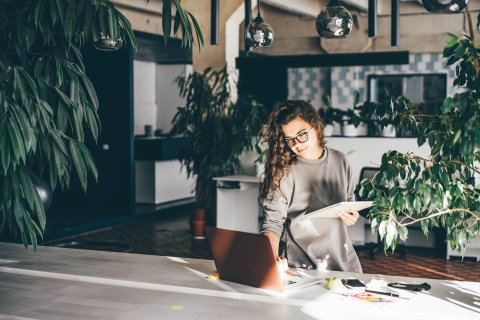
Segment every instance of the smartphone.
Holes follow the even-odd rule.
[[[366,287],[365,284],[358,279],[342,279],[342,282],[345,286],[353,288],[359,288]]]

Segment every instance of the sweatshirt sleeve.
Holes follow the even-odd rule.
[[[350,165],[347,159],[345,159],[346,168],[347,186],[347,201],[356,201],[355,196],[355,190],[356,184],[352,177],[352,170]]]
[[[286,198],[280,191],[276,190],[273,194],[263,201],[262,205],[263,213],[263,217],[261,225],[261,233],[268,231],[276,235],[280,239],[284,228],[284,224],[287,216],[288,203]]]

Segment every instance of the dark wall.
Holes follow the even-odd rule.
[[[137,51],[129,46],[114,52],[97,51],[93,46],[87,45],[83,52],[86,73],[94,85],[100,103],[99,114],[102,130],[97,144],[90,136],[85,143],[91,152],[97,166],[99,174],[99,180],[97,184],[90,174],[86,195],[81,187],[75,171],[72,175],[71,187],[65,191],[55,191],[52,206],[47,213],[47,239],[81,231],[108,224],[115,219],[134,218],[135,202],[134,120],[133,87],[134,76],[133,69],[133,61],[138,60],[155,62],[161,64],[191,63],[192,59],[191,51],[181,47],[181,39],[170,39],[166,46],[162,36],[139,32],[135,32],[137,43]]]
[[[238,88],[239,94],[250,95],[254,97],[265,105],[271,108],[278,102],[286,100],[288,96],[288,87],[287,68],[241,68],[239,71],[239,77]]]
[[[115,52],[99,51],[90,46],[83,51],[86,73],[94,85],[99,101],[99,115],[102,129],[97,144],[91,137],[87,137],[86,145],[91,152],[97,166],[99,174],[98,184],[90,175],[86,195],[81,188],[75,171],[72,175],[72,181],[69,190],[55,192],[52,206],[47,215],[47,238],[49,232],[58,232],[63,229],[95,223],[108,219],[122,217],[133,214],[135,197],[133,145],[133,48],[125,47]]]

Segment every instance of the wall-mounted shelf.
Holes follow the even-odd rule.
[[[306,55],[271,56],[257,56],[238,57],[236,60],[236,68],[240,69],[255,68],[253,69],[274,68],[294,68],[317,67],[350,66],[377,65],[390,65],[409,64],[409,51],[393,51],[391,52],[379,52],[357,53],[324,54]]]

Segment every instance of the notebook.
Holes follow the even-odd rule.
[[[210,227],[207,227],[206,230],[211,250],[218,273],[221,279],[246,285],[274,291],[281,292],[314,284],[319,283],[321,279],[305,274],[296,273],[296,275],[288,275],[286,274],[282,277],[277,267],[274,254],[269,239],[263,235]]]
[[[373,206],[373,201],[351,201],[349,202],[341,202],[306,214],[305,215],[306,218],[338,218],[337,213],[344,211],[349,211],[347,210],[353,209],[359,211],[366,209]]]

